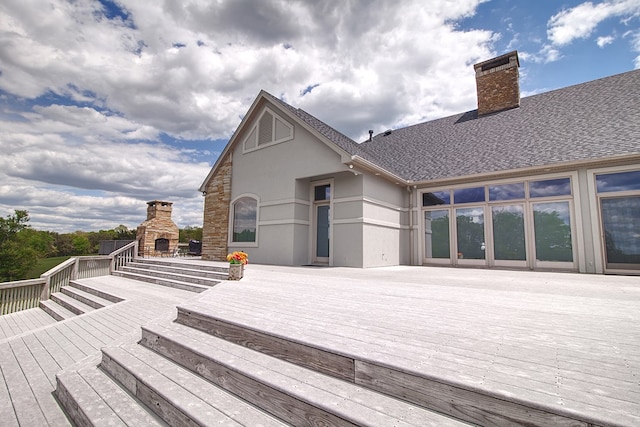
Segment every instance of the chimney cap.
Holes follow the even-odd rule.
[[[474,66],[476,73],[485,71],[505,65],[509,64],[511,62],[511,58],[515,57],[515,66],[520,67],[518,54],[517,50],[515,50],[499,56],[476,64]]]

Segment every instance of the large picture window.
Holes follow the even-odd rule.
[[[232,242],[256,242],[257,218],[257,200],[252,197],[245,196],[238,199],[232,204],[232,216],[233,220],[232,229]]]
[[[573,189],[571,176],[548,176],[536,179],[489,182],[483,185],[443,188],[421,194],[424,223],[424,262],[436,264],[490,266],[524,268],[547,268],[570,269],[575,268],[575,246],[572,221],[573,213]],[[627,189],[637,180],[635,176],[609,177],[606,187]],[[622,243],[622,238],[616,238],[617,247],[630,248],[629,242]],[[627,219],[634,215],[628,214]]]
[[[631,171],[600,174],[596,176],[596,186],[600,204],[601,224],[603,232],[606,268],[612,270],[640,270],[640,171]]]

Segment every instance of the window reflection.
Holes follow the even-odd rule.
[[[530,181],[529,188],[530,197],[535,198],[556,196],[571,195],[571,185],[570,178],[559,178],[561,179],[556,179],[540,181]]]
[[[640,171],[633,171],[629,172],[625,172],[598,175],[596,178],[597,190],[598,193],[609,192],[616,192],[625,191],[640,190]]]
[[[327,185],[322,185],[314,187],[314,201],[330,200],[330,195],[331,187],[328,183]]]
[[[602,207],[603,229],[604,227],[606,250],[606,259],[608,263],[626,264],[625,267],[630,268],[640,268],[640,197],[630,197],[602,199],[601,203]]]
[[[435,191],[437,192],[425,193],[423,195],[423,206],[448,205],[451,199],[450,191]]]
[[[573,256],[571,236],[570,214],[569,203],[564,201],[563,202],[543,203],[533,204],[535,241],[536,247],[536,259],[539,261],[546,261],[569,262],[573,261]]]
[[[511,184],[497,185],[489,186],[489,201],[499,201],[519,199],[523,199],[525,195],[524,183],[513,183]]]
[[[518,260],[522,261],[526,260],[525,237],[524,214],[524,207],[521,205],[509,205],[507,206],[492,206],[492,213],[493,227],[494,255],[496,260]]]
[[[458,258],[471,259],[485,259],[484,217],[484,210],[481,208],[462,208],[456,210],[457,242],[458,254]]]
[[[454,190],[454,203],[462,203],[485,202],[485,192],[484,187],[479,187],[458,189]]]
[[[256,242],[257,207],[257,201],[250,197],[242,197],[233,204],[233,242]]]
[[[427,211],[424,213],[425,227],[425,258],[436,258],[445,259],[450,258],[450,242],[449,219],[449,209],[441,210]]]

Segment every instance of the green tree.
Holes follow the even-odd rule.
[[[24,238],[18,237],[19,233],[29,227],[27,224],[29,218],[27,210],[15,210],[13,215],[10,215],[5,218],[0,218],[0,281],[10,281],[22,279],[26,273],[33,265],[37,259],[38,252],[24,243]]]
[[[76,232],[72,237],[72,242],[74,249],[74,255],[85,255],[91,253],[91,243],[89,239],[85,233],[80,232]]]
[[[20,243],[30,247],[36,251],[38,258],[47,258],[55,255],[54,236],[51,232],[35,230],[29,227],[22,230],[16,235]]]
[[[135,240],[136,236],[136,229],[129,229],[124,225],[121,224],[113,229],[114,239],[115,240]]]
[[[458,252],[462,253],[463,257],[466,259],[484,259],[485,253],[483,249],[484,237],[484,224],[474,222],[473,217],[466,215],[459,215],[456,217],[458,238]]]
[[[54,245],[56,249],[56,256],[69,256],[74,255],[74,250],[75,250],[72,239],[72,234],[60,234],[56,233],[54,236]]]
[[[542,261],[573,261],[571,235],[571,230],[570,225],[565,222],[558,212],[552,212],[534,211],[534,219],[536,250],[536,259]]]
[[[202,241],[202,227],[196,227],[188,226],[183,229],[179,229],[179,242],[183,243],[187,243],[191,240],[195,240]]]
[[[494,244],[495,254],[495,258],[499,260],[526,260],[524,225],[524,215],[520,212],[512,212],[504,210],[495,213],[493,219]]]

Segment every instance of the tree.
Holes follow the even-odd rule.
[[[74,255],[85,255],[91,253],[91,243],[88,238],[86,234],[81,232],[76,232],[72,238],[72,242],[74,249]]]
[[[535,229],[536,257],[538,261],[573,261],[571,234],[571,229],[558,212],[552,212],[534,211],[534,225]]]
[[[136,229],[129,229],[124,225],[120,225],[114,228],[113,233],[114,231],[114,240],[135,240],[136,236]]]
[[[29,227],[27,224],[29,218],[27,210],[15,210],[13,215],[10,215],[5,218],[0,218],[0,281],[11,281],[21,279],[37,260],[38,252],[34,249],[25,244],[24,239],[19,237],[19,233]]]
[[[186,243],[191,240],[195,240],[202,241],[202,227],[196,227],[188,226],[183,229],[179,229],[179,242]]]

